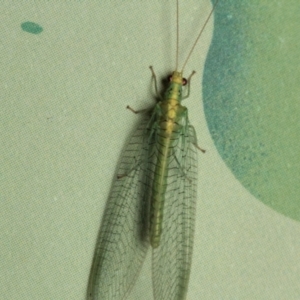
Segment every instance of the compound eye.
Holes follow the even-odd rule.
[[[187,83],[187,80],[188,79],[184,78],[182,80],[182,84],[184,87]]]
[[[169,83],[170,82],[172,81],[172,75],[169,75],[167,78]]]

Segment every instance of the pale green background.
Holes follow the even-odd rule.
[[[139,118],[124,109],[128,103],[139,110],[151,103],[149,64],[153,65],[160,77],[174,68],[175,36],[174,1],[37,1],[7,1],[1,3],[0,25],[1,91],[0,131],[1,136],[0,205],[0,291],[1,299],[49,300],[84,299],[88,277],[101,216],[108,195],[122,147]],[[300,299],[299,224],[266,206],[252,196],[232,174],[217,152],[206,125],[201,99],[201,86],[203,65],[213,30],[212,21],[185,70],[188,75],[194,68],[197,72],[192,83],[192,94],[185,104],[189,109],[191,121],[198,134],[199,145],[208,151],[205,155],[199,154],[199,185],[194,257],[188,299]],[[210,8],[210,1],[185,0],[181,7],[182,38],[180,42],[180,60],[184,58]],[[130,299],[152,299],[150,269],[147,262]],[[45,29],[38,36],[22,31],[20,25],[26,21],[36,22]]]

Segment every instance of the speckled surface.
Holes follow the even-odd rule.
[[[139,110],[153,105],[154,101],[149,65],[153,65],[159,80],[173,70],[175,65],[176,8],[175,1],[93,1],[89,0],[73,1],[7,1],[2,1],[0,41],[1,80],[0,143],[0,281],[1,299],[44,300],[84,300],[97,235],[124,145],[136,127],[141,117],[126,110],[128,104]],[[199,146],[207,150],[205,154],[199,153],[198,188],[193,260],[187,300],[241,299],[245,300],[300,299],[299,279],[300,275],[300,224],[286,212],[288,205],[297,205],[297,123],[298,83],[297,44],[297,8],[295,0],[276,8],[265,1],[220,0],[216,12],[216,23],[211,19],[183,73],[187,76],[195,69],[191,85],[191,96],[182,103],[188,108],[189,118],[197,133]],[[180,0],[180,24],[179,65],[184,60],[211,8],[210,0]],[[129,299],[153,300],[151,276],[151,250]],[[44,28],[40,35],[23,31],[20,25],[28,20]],[[266,204],[268,198],[283,206],[284,210]],[[204,64],[212,35],[214,40],[204,69]],[[201,89],[203,70],[205,75],[203,93]],[[202,102],[202,93],[204,98],[204,112]]]
[[[299,161],[300,141],[299,137],[300,127],[300,103],[299,99],[300,89],[300,61],[299,50],[300,46],[299,19],[300,6],[299,1],[279,1],[275,3],[268,1],[230,1],[220,1],[215,14],[215,29],[213,39],[204,70],[203,93],[205,113],[211,135],[220,154],[240,182],[258,199],[279,212],[296,220],[300,221],[300,165]]]

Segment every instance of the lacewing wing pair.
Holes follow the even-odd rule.
[[[89,280],[87,299],[92,300],[111,300],[128,299],[140,271],[148,249],[152,248],[152,277],[154,300],[182,300],[186,298],[191,267],[194,233],[197,183],[197,151],[202,150],[197,144],[197,138],[194,128],[189,121],[187,108],[180,103],[190,95],[190,80],[195,71],[187,79],[183,78],[183,70],[218,2],[216,1],[183,65],[182,69],[178,72],[178,38],[179,34],[178,23],[178,0],[177,1],[177,37],[176,68],[169,78],[169,83],[163,95],[159,95],[155,74],[152,67],[150,67],[154,81],[155,90],[159,100],[151,110],[144,111],[145,118],[131,138],[129,143],[122,156],[117,178],[113,186],[105,211],[96,247]],[[128,106],[131,111],[138,113]]]

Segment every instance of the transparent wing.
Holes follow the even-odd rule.
[[[149,118],[145,118],[131,139],[121,159],[121,163],[118,172],[120,178],[115,180],[105,211],[100,231],[97,242],[89,281],[88,294],[88,299],[99,300],[113,300],[126,299],[132,288],[135,282],[145,257],[149,243],[147,241],[147,229],[145,213],[145,204],[142,196],[144,192],[145,184],[144,174],[146,162],[147,144],[147,140],[144,135]]]
[[[163,214],[161,242],[157,249],[153,249],[152,269],[154,296],[155,300],[184,300],[186,297],[190,272],[193,246],[195,218],[197,174],[197,153],[198,149],[195,146],[197,143],[194,127],[190,126],[186,115],[183,119],[183,126],[174,143],[174,147],[169,162],[169,169],[167,183],[167,190],[165,196],[165,201]]]

